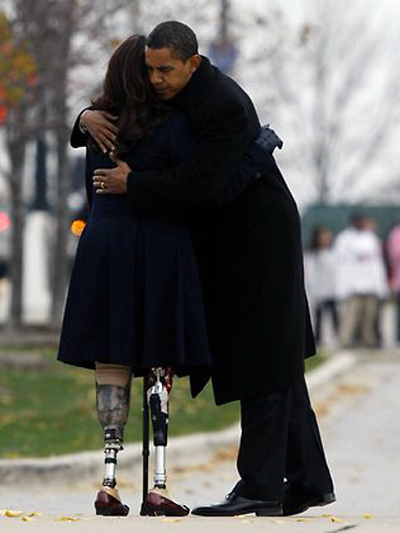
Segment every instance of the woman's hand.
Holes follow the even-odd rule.
[[[90,110],[88,109],[83,112],[80,118],[80,125],[88,132],[98,145],[103,153],[106,153],[114,150],[117,137],[118,129],[114,122],[119,118],[106,112],[97,110]]]

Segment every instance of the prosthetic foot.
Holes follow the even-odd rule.
[[[178,503],[169,498],[168,493],[165,489],[160,489],[154,486],[147,495],[145,503],[146,515],[149,516],[185,516],[189,514],[190,510],[187,506]]]
[[[158,368],[151,369],[148,381],[147,398],[150,409],[153,431],[153,438],[155,455],[154,464],[154,486],[148,493],[142,510],[142,514],[148,516],[186,516],[190,511],[188,507],[177,503],[170,499],[166,487],[166,450],[168,433],[169,415],[169,396],[172,388],[173,380],[173,373],[171,368]]]
[[[111,385],[101,385],[97,383],[96,395],[97,399],[97,410],[99,421],[103,428],[105,445],[104,449],[105,459],[105,474],[101,489],[98,493],[94,504],[97,515],[110,516],[127,516],[129,512],[129,507],[121,502],[116,485],[116,477],[117,455],[119,451],[123,450],[123,434],[125,425],[128,417],[130,400],[130,390],[131,380],[126,386]]]
[[[127,516],[129,512],[129,507],[121,502],[119,495],[117,490],[109,487],[103,487],[98,493],[94,504],[97,515],[108,516]]]

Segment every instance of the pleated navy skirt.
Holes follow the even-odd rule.
[[[134,217],[130,211],[125,195],[94,195],[89,220],[80,238],[73,267],[66,304],[57,358],[62,362],[83,367],[94,368],[96,362],[126,365],[131,367],[135,375],[142,375],[150,366],[173,366],[178,376],[202,372],[212,364],[208,342],[201,284],[194,250],[190,233],[183,215]],[[107,164],[100,153],[90,167],[98,168]],[[89,168],[90,176],[94,168]]]

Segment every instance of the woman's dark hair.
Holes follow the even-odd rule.
[[[151,32],[147,39],[146,43],[149,48],[153,49],[170,48],[174,57],[182,61],[186,62],[189,58],[198,53],[198,43],[196,35],[190,27],[178,21],[165,21],[156,26]]]
[[[132,35],[121,43],[116,49],[109,60],[108,67],[103,84],[102,94],[92,103],[94,109],[106,111],[119,117],[118,121],[117,154],[123,153],[129,150],[134,143],[141,139],[146,137],[164,121],[169,113],[169,108],[158,98],[149,81],[145,64],[144,55],[146,39],[140,35]]]

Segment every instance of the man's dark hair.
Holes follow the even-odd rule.
[[[187,61],[189,58],[198,53],[198,43],[196,35],[190,27],[178,21],[167,21],[161,23],[155,27],[149,35],[146,42],[147,46],[152,49],[170,48],[174,57],[183,61]]]

